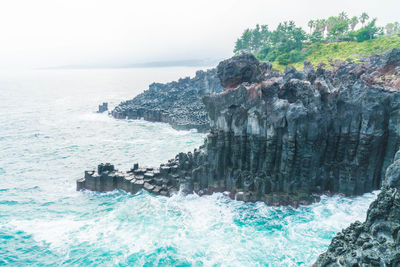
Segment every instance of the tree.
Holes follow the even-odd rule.
[[[261,42],[261,35],[260,28],[259,24],[257,24],[255,29],[251,31],[252,35],[251,42],[251,47],[252,51],[256,51],[260,49],[262,45]]]
[[[338,20],[341,22],[348,21],[349,19],[348,20],[348,16],[343,10],[340,14],[339,12]]]
[[[394,23],[388,23],[385,27],[387,36],[388,35],[392,35],[394,32],[394,27],[395,27]]]
[[[315,23],[315,31],[319,31],[322,35],[323,38],[324,36],[324,34],[326,29],[327,21],[324,19],[318,19]]]
[[[240,53],[243,49],[244,50],[243,42],[241,38],[238,38],[235,43],[234,51],[235,55],[236,53]]]
[[[271,44],[277,48],[281,52],[287,53],[293,49],[297,49],[301,50],[303,45],[303,41],[307,39],[307,35],[306,34],[301,27],[297,27],[293,21],[286,22],[280,23],[275,31],[272,32],[270,38]]]
[[[270,33],[268,29],[268,25],[261,25],[261,40],[264,45],[269,43]]]
[[[262,60],[268,60],[267,57],[270,53],[272,50],[270,46],[266,45],[264,45],[257,54],[257,58],[260,58]],[[274,58],[275,59],[271,61],[273,61],[276,59]]]
[[[360,17],[354,16],[350,18],[345,12],[341,12],[336,16],[332,16],[327,19],[322,19],[310,20],[307,25],[311,33],[307,35],[302,28],[297,26],[293,21],[287,21],[280,23],[276,29],[272,31],[269,30],[268,25],[261,25],[257,24],[254,29],[246,29],[239,38],[235,41],[234,53],[250,52],[255,54],[257,58],[272,61],[276,61],[284,65],[302,60],[307,56],[312,49],[303,49],[304,41],[307,40],[315,46],[326,40],[330,42],[336,41],[338,47],[340,41],[354,41],[355,39],[359,42],[375,38],[383,33],[383,28],[376,26],[376,19],[369,21],[369,15],[364,12]],[[400,33],[400,24],[397,22],[387,24],[385,28],[387,35]],[[363,24],[360,30],[354,30],[360,21]]]
[[[337,45],[338,46],[339,46],[339,42],[342,38],[344,34],[348,29],[349,25],[346,20],[341,22],[336,22],[338,23],[334,24],[329,33],[330,37],[336,39]]]
[[[375,25],[376,21],[376,18],[369,23],[369,24],[357,31],[357,33],[356,37],[358,42],[361,42],[367,40],[373,39],[382,34],[384,28],[378,27]]]
[[[243,33],[241,37],[238,39],[236,43],[234,52],[239,53],[244,51],[247,52],[251,52],[251,45],[252,37],[252,33],[250,29],[246,29]]]
[[[369,19],[369,15],[365,12],[363,12],[359,18],[360,22],[362,23],[362,27],[364,27],[364,23]]]
[[[314,49],[315,47],[315,45],[321,43],[323,39],[323,36],[321,32],[317,30],[315,30],[310,36],[309,38],[311,43],[315,44],[314,45]]]
[[[354,30],[356,26],[359,22],[359,21],[357,16],[353,16],[350,21],[350,26],[352,31],[354,31]]]
[[[332,16],[330,17],[326,20],[326,28],[328,33],[328,35],[334,25],[338,22],[338,21],[337,17]]]
[[[310,36],[312,33],[312,29],[315,27],[316,23],[314,20],[310,20],[308,23],[308,27],[310,28]]]
[[[394,22],[394,30],[393,28],[394,33],[399,33],[400,31],[400,23],[398,22]]]

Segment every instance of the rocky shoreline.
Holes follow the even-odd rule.
[[[205,94],[202,99],[209,116],[210,131],[203,145],[192,152],[179,154],[174,158],[156,168],[141,168],[136,164],[127,172],[118,172],[111,164],[99,166],[97,171],[85,171],[85,177],[77,181],[77,190],[109,191],[119,189],[134,193],[142,189],[157,194],[168,196],[180,190],[189,193],[205,194],[215,192],[228,192],[232,198],[245,201],[262,201],[270,205],[292,205],[307,204],[317,201],[319,195],[328,192],[332,194],[340,193],[349,196],[359,195],[383,187],[382,192],[370,208],[366,223],[353,225],[332,241],[330,249],[318,259],[316,266],[354,266],[361,262],[375,266],[376,262],[364,260],[371,257],[358,252],[362,245],[352,232],[359,234],[364,231],[366,236],[377,238],[377,242],[389,252],[379,266],[391,266],[394,258],[398,257],[400,220],[398,209],[399,164],[397,151],[400,145],[400,49],[395,49],[384,56],[373,56],[359,63],[349,61],[340,63],[328,69],[321,65],[314,67],[306,61],[303,72],[287,66],[284,73],[273,71],[268,63],[259,63],[252,55],[242,55],[223,61],[218,65],[216,73],[225,90],[218,94]],[[383,221],[390,225],[382,227],[384,234],[388,226],[392,234],[392,243],[386,243],[375,233],[380,229],[374,226]],[[396,214],[391,217],[373,217],[374,209],[387,214]],[[381,248],[372,241],[371,255]],[[355,255],[362,255],[355,261],[349,261]]]
[[[203,146],[191,153],[181,153],[156,169],[160,170],[155,176],[162,181],[148,180],[149,184],[161,186],[170,194],[169,190],[176,191],[183,186],[187,192],[228,191],[237,198],[246,201],[263,201],[269,204],[276,203],[288,204],[310,203],[315,201],[317,196],[326,192],[344,194],[348,196],[359,195],[379,188],[387,166],[391,163],[400,143],[400,92],[395,88],[390,88],[374,77],[375,73],[383,69],[396,68],[396,64],[386,58],[372,58],[366,63],[344,63],[334,70],[326,70],[320,66],[315,69],[306,63],[305,71],[299,72],[289,66],[284,73],[275,72],[248,54],[220,62],[217,68],[218,77],[226,88],[223,93],[203,96],[203,101],[209,116],[211,129]],[[92,186],[85,185],[80,187],[95,190]]]
[[[366,220],[362,223],[358,221],[355,222],[334,237],[327,251],[320,255],[313,267],[324,266],[336,267],[343,266],[400,266],[400,165],[400,151],[396,154],[394,163],[389,166],[386,172],[386,178],[380,194],[376,200],[369,207]]]
[[[121,103],[113,109],[110,113],[114,118],[121,119],[143,119],[148,121],[169,123],[174,129],[181,130],[185,130],[196,129],[200,132],[207,132],[209,129],[209,121],[205,107],[202,101],[202,96],[210,94],[219,93],[224,90],[220,83],[216,74],[216,69],[211,69],[206,71],[197,71],[195,77],[191,78],[187,77],[176,81],[164,84],[158,83],[151,84],[147,90],[130,100]]]

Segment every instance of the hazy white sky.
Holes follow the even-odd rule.
[[[245,28],[254,27],[256,23],[267,24],[274,28],[280,21],[293,20],[299,25],[306,26],[308,19],[329,17],[343,11],[351,15],[358,15],[365,11],[372,17],[377,17],[380,25],[399,20],[400,0],[337,0],[333,1],[315,0],[188,0],[64,0],[0,0],[0,68],[31,67],[40,67],[82,64],[122,64],[152,61],[193,59],[222,58],[231,56],[235,41]]]

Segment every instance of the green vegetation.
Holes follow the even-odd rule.
[[[322,44],[314,48],[309,45],[305,45],[305,50],[307,50],[307,56],[301,61],[290,64],[297,69],[303,69],[303,61],[308,61],[309,61],[315,66],[322,62],[326,64],[329,69],[329,60],[345,60],[349,58],[357,62],[361,58],[374,54],[380,54],[385,52],[394,48],[400,48],[400,36],[392,36],[388,37],[382,37],[362,42],[356,42],[344,41],[339,43],[339,48],[336,43],[332,43]],[[286,66],[277,62],[273,62],[274,69],[283,70]]]
[[[356,60],[371,54],[380,53],[392,48],[400,47],[400,24],[397,22],[388,24],[383,28],[376,25],[377,19],[370,19],[368,14],[364,13],[358,17],[356,16],[349,18],[345,12],[341,12],[338,16],[334,16],[324,19],[311,20],[308,22],[309,32],[308,34],[301,27],[297,27],[293,21],[280,23],[276,29],[272,31],[269,30],[268,25],[258,25],[253,29],[246,29],[240,38],[236,41],[234,50],[235,54],[246,53],[253,53],[259,60],[272,62],[276,69],[281,69],[290,64],[301,69],[303,61],[307,60],[315,64],[322,62],[329,63],[328,59],[335,59],[345,60],[349,58]]]

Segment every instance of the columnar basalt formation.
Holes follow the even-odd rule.
[[[382,78],[388,70],[400,65],[400,61],[392,61],[393,55],[400,54],[400,50],[395,50],[390,57],[373,57],[362,63],[343,62],[333,70],[326,70],[319,66],[316,70],[307,62],[304,71],[299,72],[289,66],[284,73],[272,72],[269,64],[260,64],[251,56],[235,57],[220,63],[217,71],[222,83],[228,87],[223,93],[205,96],[203,100],[209,116],[211,130],[203,146],[191,153],[181,153],[167,163],[148,173],[146,182],[151,191],[158,186],[164,190],[166,195],[181,188],[188,192],[207,193],[217,191],[228,191],[237,199],[248,201],[264,201],[269,204],[294,204],[314,202],[324,192],[358,195],[379,188],[386,169],[400,145],[400,93],[397,87],[389,87]],[[88,177],[78,182],[78,188],[97,189],[87,183]],[[102,173],[95,174],[91,177],[101,177]],[[133,176],[127,172],[124,177]]]
[[[400,165],[400,151],[396,154],[394,163],[389,166],[386,172],[386,178],[380,194],[376,200],[369,207],[366,220],[362,223],[358,221],[352,224],[334,237],[327,251],[320,255],[314,267],[322,266],[326,267],[353,266],[386,266],[395,267],[400,266]]]
[[[197,129],[202,132],[208,131],[209,127],[209,120],[202,99],[203,95],[218,93],[224,91],[216,74],[216,69],[212,69],[205,71],[198,71],[194,78],[186,78],[165,84],[157,83],[150,84],[149,89],[130,100],[121,103],[110,112],[112,116],[119,119],[144,119],[148,121],[152,121],[169,123],[173,128],[181,130]]]
[[[98,165],[97,173],[95,170],[89,171],[85,171],[85,176],[77,181],[77,190],[86,189],[94,191],[103,192],[112,191],[116,189],[124,190],[124,191],[135,194],[142,189],[144,189],[152,193],[167,196],[177,191],[176,183],[172,183],[172,179],[164,180],[168,177],[164,172],[164,168],[139,168],[139,164],[135,164],[128,172],[121,172],[117,170],[109,163]]]

